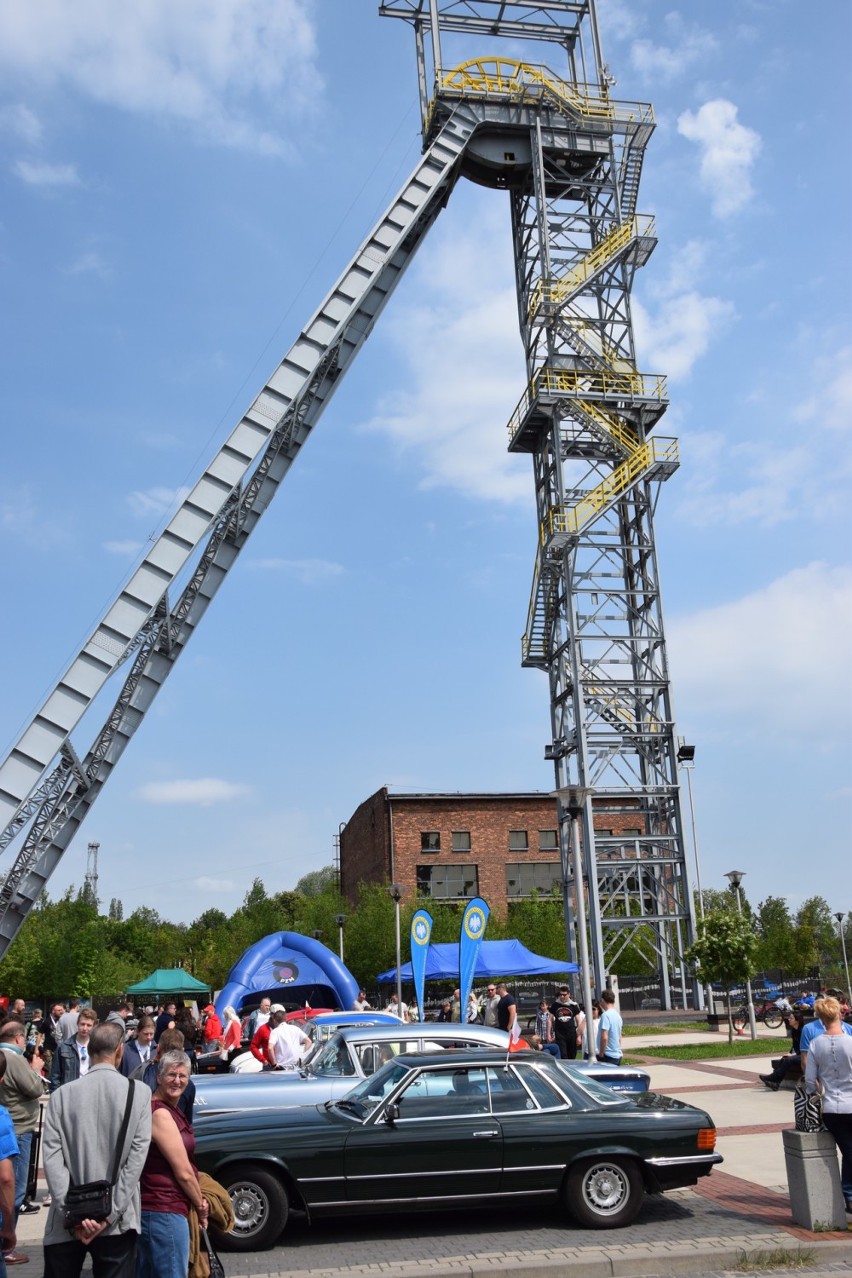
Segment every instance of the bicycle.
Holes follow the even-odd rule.
[[[766,999],[763,1003],[754,1003],[754,1011],[755,1021],[764,1023],[768,1029],[779,1029],[784,1023],[784,1017],[782,1012],[773,1001]],[[733,1013],[733,1024],[738,1033],[742,1033],[744,1029],[749,1023],[748,1007],[744,1004]]]

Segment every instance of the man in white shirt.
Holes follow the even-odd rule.
[[[368,1002],[365,991],[360,990],[358,996],[353,1003],[353,1010],[357,1012],[365,1012],[371,1010],[371,1004]]]
[[[267,996],[261,999],[259,1007],[253,1010],[248,1019],[246,1030],[246,1036],[250,1042],[259,1028],[269,1021],[271,1012],[271,1000]]]
[[[403,1021],[407,1022],[409,1018],[409,1011],[408,1007],[404,1002],[400,1003],[397,994],[393,994],[385,1010],[397,1016]]]
[[[269,1050],[275,1062],[275,1069],[293,1069],[298,1065],[300,1059],[312,1046],[311,1040],[297,1025],[283,1022],[271,1032],[269,1040]]]

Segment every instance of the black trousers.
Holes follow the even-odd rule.
[[[121,1233],[100,1235],[87,1246],[74,1239],[62,1243],[46,1245],[44,1249],[44,1278],[79,1278],[87,1253],[91,1254],[93,1278],[134,1278],[136,1270],[136,1255],[139,1234],[131,1230]]]
[[[557,1028],[554,1032],[554,1039],[560,1051],[560,1055],[562,1059],[574,1060],[577,1056],[578,1048],[576,1032],[567,1037],[560,1035]]]
[[[823,1110],[823,1122],[830,1133],[833,1137],[841,1155],[841,1175],[842,1191],[847,1204],[852,1203],[852,1113],[828,1113]]]

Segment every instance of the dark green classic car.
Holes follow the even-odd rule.
[[[197,1134],[196,1163],[229,1189],[236,1218],[235,1232],[215,1239],[223,1248],[244,1251],[272,1246],[285,1228],[290,1210],[306,1211],[310,1220],[341,1214],[439,1209],[522,1200],[548,1202],[559,1198],[576,1223],[600,1229],[629,1224],[640,1210],[644,1194],[692,1185],[722,1159],[714,1152],[716,1128],[707,1113],[671,1098],[650,1093],[628,1097],[562,1069],[549,1054],[485,1050],[403,1055],[393,1059],[340,1100],[302,1108],[230,1112],[210,1116]]]

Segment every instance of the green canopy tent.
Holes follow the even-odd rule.
[[[132,996],[147,996],[158,999],[165,995],[184,996],[210,995],[210,987],[193,977],[180,967],[176,969],[157,969],[146,979],[128,987],[126,993]]]

